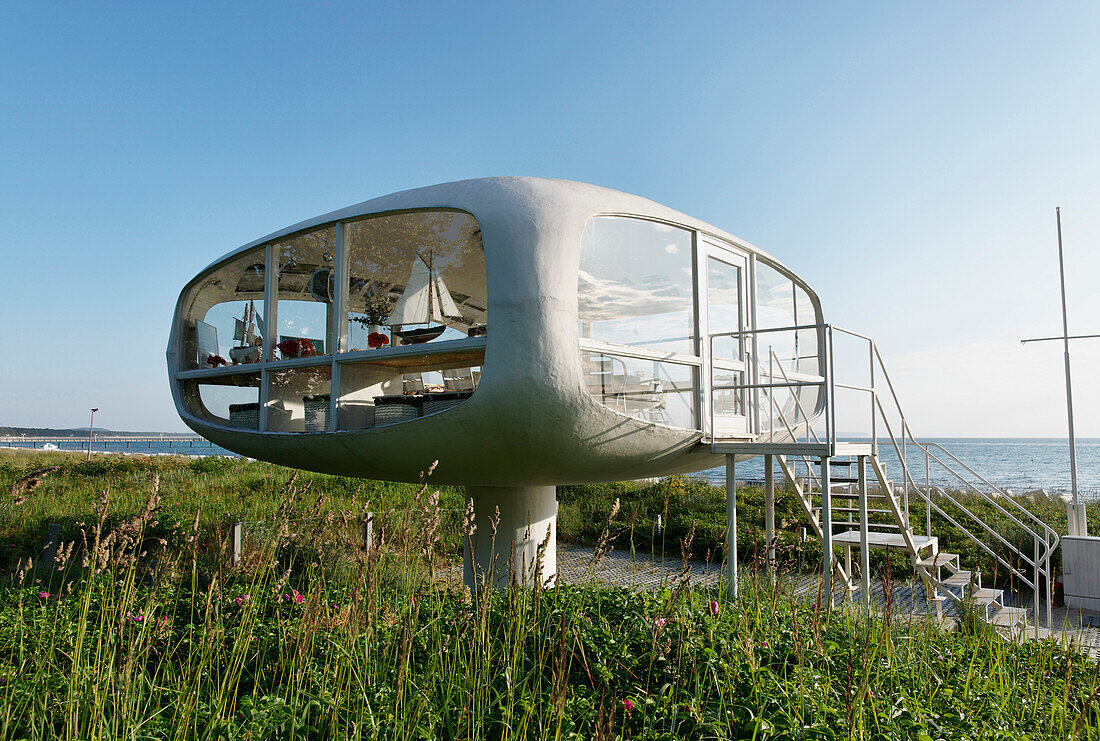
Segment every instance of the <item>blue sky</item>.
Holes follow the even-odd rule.
[[[7,3],[0,7],[0,246],[5,266],[0,312],[7,351],[0,360],[0,425],[46,426],[86,425],[87,407],[98,406],[97,424],[117,429],[182,430],[168,391],[163,354],[174,302],[185,280],[232,248],[304,218],[396,190],[463,178],[507,174],[569,178],[644,195],[735,233],[780,258],[815,286],[830,321],[876,336],[918,435],[1064,435],[1061,350],[1055,344],[1020,346],[1019,338],[1059,332],[1054,206],[1063,206],[1072,333],[1100,332],[1100,144],[1100,6],[1093,3],[691,3],[554,3],[508,3],[307,4]],[[1089,385],[1100,367],[1100,340],[1075,346],[1077,433],[1100,437],[1100,391]]]

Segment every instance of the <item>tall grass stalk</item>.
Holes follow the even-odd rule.
[[[196,508],[194,519],[181,523],[166,503],[178,500],[163,465],[133,479],[145,489],[141,500],[130,490],[91,497],[76,538],[66,541],[56,562],[11,568],[0,603],[0,739],[93,738],[621,739],[714,738],[1085,738],[1100,734],[1098,665],[1070,647],[1049,641],[1016,644],[991,631],[945,631],[931,622],[896,619],[891,608],[873,613],[848,602],[835,609],[793,596],[783,574],[745,577],[735,603],[715,589],[699,589],[686,576],[696,530],[689,526],[680,546],[686,568],[668,588],[645,593],[588,584],[465,590],[450,576],[433,487],[416,487],[407,523],[380,531],[377,548],[362,548],[362,517],[368,506],[357,489],[335,498],[315,479],[274,473],[260,485],[272,502],[270,536],[232,567],[215,541],[224,522]],[[601,554],[630,529],[605,511]],[[129,497],[129,514],[120,513],[115,496]],[[209,493],[206,501],[226,501],[225,494]]]

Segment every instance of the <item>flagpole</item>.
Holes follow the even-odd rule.
[[[1063,326],[1064,354],[1068,424],[1072,501],[1075,508],[1079,502],[1076,460],[1074,423],[1072,395],[1068,324],[1064,270],[1062,235],[1060,215],[1060,207],[1056,207],[1056,211],[1061,299]]]

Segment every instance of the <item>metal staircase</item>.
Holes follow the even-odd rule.
[[[736,486],[732,476],[736,457],[750,454],[766,456],[766,507],[774,507],[771,458],[777,462],[823,548],[823,582],[830,601],[835,597],[833,585],[871,604],[869,551],[879,549],[906,552],[928,599],[940,616],[947,601],[975,607],[993,625],[1008,631],[1025,627],[1028,609],[1006,605],[1003,590],[983,587],[981,571],[965,568],[958,554],[941,551],[939,537],[933,530],[932,514],[975,543],[1034,595],[1035,635],[1039,635],[1040,595],[1045,595],[1047,626],[1051,619],[1051,560],[1060,538],[1048,525],[938,444],[922,444],[913,437],[877,347],[871,338],[824,324],[728,333],[711,336],[739,338],[746,366],[745,383],[712,388],[710,393],[741,393],[752,440],[709,438],[711,451],[727,455],[727,487]],[[869,413],[870,440],[839,440],[836,432],[837,390],[864,400],[859,406]],[[806,358],[778,358],[769,334],[809,331],[817,334],[819,351],[813,373],[806,373]],[[836,378],[835,336],[866,344],[868,375],[856,382]],[[957,492],[965,492],[992,507],[1017,529],[1015,534],[1003,533],[969,508]],[[899,481],[889,480],[882,452],[892,452]],[[919,533],[910,513],[923,505],[924,516]],[[774,544],[774,513],[769,511],[766,539]],[[1012,536],[1032,540],[1030,552],[1011,540]],[[950,488],[932,484],[933,479],[954,481]],[[843,561],[834,557],[837,548],[843,549]],[[853,551],[859,554],[859,563],[853,564]]]

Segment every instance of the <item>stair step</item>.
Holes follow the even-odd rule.
[[[1003,608],[1002,598],[1003,600],[1003,590],[997,589],[991,589],[979,588],[972,595],[974,600],[977,604],[988,605],[996,605]]]
[[[989,621],[992,625],[1000,627],[1014,627],[1019,624],[1027,622],[1027,608],[1005,607],[1001,607],[993,616]]]
[[[831,507],[831,512],[840,512],[859,513],[861,508],[856,507]],[[881,509],[867,509],[868,514],[881,514],[892,515],[891,510]],[[816,505],[814,508],[815,512],[821,512],[821,507]]]
[[[947,552],[941,552],[933,556],[920,561],[918,565],[933,568],[949,564],[954,560],[956,567],[958,564],[959,555]]]
[[[946,586],[955,587],[965,587],[970,585],[973,572],[971,571],[959,571],[942,581]]]

